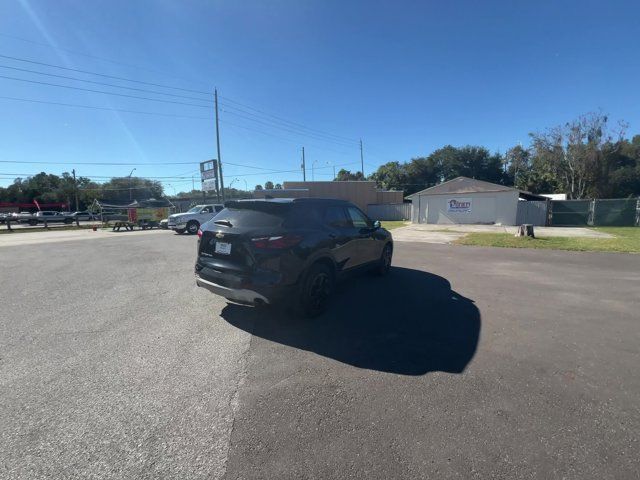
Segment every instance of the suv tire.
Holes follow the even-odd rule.
[[[188,222],[186,226],[186,230],[189,234],[193,235],[197,233],[200,226],[200,225],[197,221],[193,220]]]
[[[374,270],[375,274],[380,276],[384,276],[388,274],[391,267],[392,258],[393,250],[391,245],[388,244],[384,246],[378,266]]]
[[[334,288],[334,276],[332,271],[328,266],[321,264],[314,264],[306,274],[301,284],[299,299],[299,307],[300,313],[309,318],[314,318],[321,314],[327,309],[328,303]]]

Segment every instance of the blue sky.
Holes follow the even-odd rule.
[[[5,0],[0,5],[0,70],[1,76],[201,105],[205,107],[157,102],[0,78],[0,96],[98,107],[102,110],[1,99],[0,161],[51,162],[46,164],[0,163],[0,185],[10,184],[12,174],[71,171],[100,180],[108,176],[126,176],[134,166],[136,175],[154,177],[184,177],[163,179],[168,193],[189,189],[199,161],[216,157],[211,95],[133,83],[19,61],[28,60],[207,93],[217,87],[221,96],[221,143],[226,182],[242,188],[269,180],[300,180],[300,147],[305,146],[309,168],[315,161],[315,179],[332,179],[332,164],[359,171],[358,139],[363,138],[366,174],[388,160],[405,161],[445,145],[479,144],[502,152],[519,142],[527,143],[529,132],[565,122],[582,113],[599,109],[630,123],[630,134],[640,133],[640,2],[552,1],[545,2],[495,1],[385,1],[196,1],[174,0],[132,1]],[[21,71],[17,68],[180,95],[190,99],[93,84]],[[119,112],[108,109],[161,113],[166,116]],[[96,163],[129,163],[133,165],[100,165]]]

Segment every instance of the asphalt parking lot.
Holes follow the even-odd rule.
[[[639,467],[640,397],[640,255],[481,248],[397,242],[392,273],[385,279],[366,276],[340,286],[330,312],[312,321],[230,305],[194,285],[193,270],[195,238],[166,232],[124,233],[0,247],[2,302],[0,350],[0,478],[487,478],[636,478]]]

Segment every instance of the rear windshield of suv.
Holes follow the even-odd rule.
[[[287,217],[291,209],[291,205],[289,204],[262,202],[234,202],[220,212],[214,219],[214,223],[228,223],[233,227],[277,227],[281,226]]]

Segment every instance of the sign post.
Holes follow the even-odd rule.
[[[216,191],[217,198],[219,202],[218,172],[218,163],[217,159],[212,159],[200,163],[201,180],[203,195],[207,192],[214,190]]]

